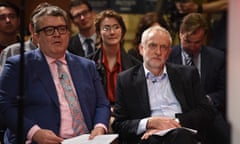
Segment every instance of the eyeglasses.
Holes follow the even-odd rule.
[[[47,26],[40,29],[36,31],[38,33],[42,31],[46,34],[44,35],[50,36],[54,34],[55,30],[57,30],[59,34],[66,34],[66,33],[68,29],[67,25],[61,25],[59,26]]]
[[[16,14],[2,14],[4,15],[0,15],[0,21],[3,21],[7,19],[5,18],[11,19],[12,20],[17,18]]]
[[[121,27],[117,24],[111,26],[109,25],[104,25],[102,28],[103,31],[109,32],[113,30],[114,31],[121,29],[119,28]]]
[[[73,19],[80,18],[82,16],[86,17],[89,16],[90,12],[90,10],[85,10],[83,11],[78,13],[73,16],[72,15]]]

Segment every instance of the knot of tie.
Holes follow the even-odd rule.
[[[93,40],[89,38],[85,40],[85,41],[87,45],[87,55],[89,55],[89,54],[93,53],[93,47],[92,46]]]

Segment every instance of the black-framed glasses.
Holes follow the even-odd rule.
[[[59,26],[47,26],[40,29],[36,31],[38,33],[42,31],[46,34],[44,35],[50,36],[54,34],[54,33],[56,29],[58,33],[61,34],[67,34],[65,33],[69,30],[68,29],[67,25],[61,25]]]
[[[89,16],[90,12],[90,10],[86,9],[88,10],[85,10],[76,14],[72,16],[74,18],[72,19],[80,18],[82,16],[86,17]]]

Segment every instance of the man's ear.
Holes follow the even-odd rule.
[[[183,33],[181,32],[179,32],[179,38],[182,38],[183,37]]]
[[[38,45],[39,43],[39,34],[35,32],[32,33],[32,38],[34,42],[34,44]]]
[[[143,48],[142,44],[139,44],[138,47],[140,55],[143,55]]]

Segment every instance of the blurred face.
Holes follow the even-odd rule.
[[[11,34],[15,35],[18,31],[19,26],[20,22],[20,21],[15,12],[12,8],[6,7],[2,7],[4,6],[0,7],[0,32],[7,35],[13,35]]]
[[[94,28],[94,19],[95,15],[94,12],[89,10],[87,6],[88,5],[83,4],[81,5],[72,7],[70,11],[71,14],[73,18],[73,23],[77,26],[80,31],[85,31],[91,29],[93,26]]]
[[[107,17],[105,18],[104,18],[100,25],[100,35],[104,46],[107,46],[120,45],[120,43],[122,36],[122,31],[121,27],[118,22],[115,18]]]
[[[64,56],[65,52],[67,48],[70,35],[70,33],[67,27],[67,25],[63,17],[57,16],[44,16],[40,18],[39,24],[39,28],[37,31],[37,33],[34,33],[34,37],[38,42],[39,47],[45,55],[50,56],[48,57],[56,58],[56,59],[61,57]]]
[[[162,71],[164,65],[171,51],[171,47],[168,35],[160,31],[156,31],[150,31],[147,36],[145,40],[145,42],[141,43],[139,47],[140,52],[142,55],[144,60],[144,64],[148,70],[149,70],[153,73],[157,72]]]
[[[201,49],[201,48],[205,41],[205,31],[202,29],[200,29],[196,31],[192,34],[191,35],[187,35],[186,33],[180,33],[180,41],[181,45],[184,49],[187,52],[194,55],[194,54],[198,53]]]

